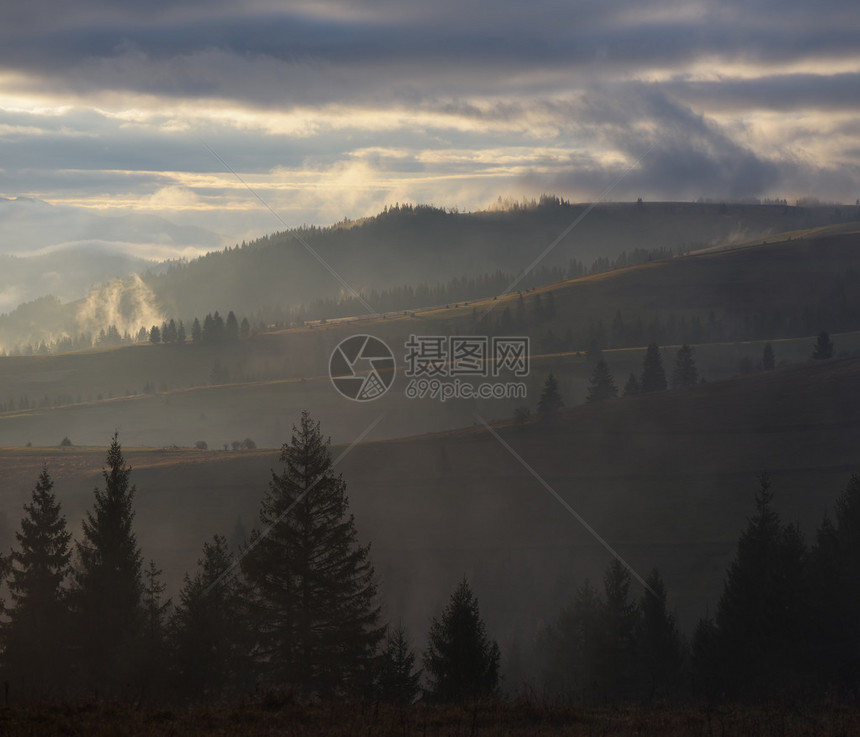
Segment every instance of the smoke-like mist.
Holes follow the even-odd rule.
[[[55,297],[44,297],[21,305],[12,313],[0,316],[0,350],[9,353],[26,353],[32,351],[49,351],[61,348],[66,350],[88,348],[113,326],[113,342],[127,335],[134,339],[141,327],[149,328],[165,319],[153,292],[137,274],[114,279],[91,288],[88,295],[78,302],[66,303]]]
[[[93,288],[77,310],[76,319],[78,332],[89,332],[95,335],[101,330],[111,325],[115,326],[121,335],[127,332],[134,336],[142,326],[147,328],[164,320],[164,316],[158,305],[154,294],[139,276],[135,274],[124,278],[119,278]]]

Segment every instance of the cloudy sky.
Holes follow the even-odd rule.
[[[158,214],[178,224],[205,227],[234,240],[284,228],[261,200],[287,224],[328,223],[378,212],[386,204],[409,201],[470,210],[487,207],[499,197],[518,198],[553,192],[575,201],[648,199],[665,200],[816,197],[853,203],[860,194],[860,19],[855,0],[534,0],[530,3],[481,0],[314,0],[287,2],[272,0],[119,0],[28,0],[0,5],[0,197],[35,197],[57,206],[89,207],[101,214]]]

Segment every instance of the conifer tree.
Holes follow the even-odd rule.
[[[196,316],[192,324],[191,336],[194,343],[198,343],[202,341],[203,333],[202,328],[199,320]]]
[[[204,543],[203,556],[198,562],[198,569],[193,576],[186,575],[179,597],[179,602],[170,619],[168,640],[171,650],[171,660],[180,690],[190,697],[219,697],[226,691],[248,684],[251,672],[250,653],[253,643],[248,623],[247,591],[242,581],[230,572],[234,564],[234,557],[225,538],[216,534],[212,541]]]
[[[698,372],[693,355],[694,349],[690,346],[685,344],[677,351],[672,383],[673,388],[683,388],[693,386],[698,382]]]
[[[439,619],[433,618],[428,638],[428,648],[424,657],[425,668],[430,679],[430,693],[433,698],[442,701],[454,701],[492,694],[498,686],[500,654],[498,645],[487,636],[485,624],[480,615],[478,603],[465,577],[453,593],[447,606]]]
[[[618,391],[612,374],[605,360],[602,357],[598,362],[591,377],[589,390],[587,401],[592,402],[617,397]]]
[[[773,493],[768,475],[762,474],[756,500],[756,513],[739,539],[736,556],[729,569],[716,615],[717,640],[720,662],[716,664],[718,681],[728,694],[761,697],[795,685],[807,657],[803,650],[809,601],[805,587],[806,546],[796,525],[783,525],[772,506]]]
[[[631,373],[624,387],[623,396],[634,396],[640,394],[640,387],[639,382],[635,375]]]
[[[67,674],[68,660],[67,640],[69,624],[67,594],[63,587],[70,570],[71,551],[70,544],[71,536],[66,527],[66,521],[53,492],[53,482],[46,467],[43,467],[29,503],[24,505],[25,516],[21,521],[21,529],[16,534],[17,546],[10,555],[8,587],[14,605],[1,631],[3,647],[2,659],[4,678],[24,693],[45,695],[61,686]]]
[[[646,354],[643,361],[643,367],[640,382],[640,389],[641,393],[648,393],[667,389],[667,382],[659,348],[656,343],[652,343],[647,346]]]
[[[595,669],[595,675],[598,688],[609,698],[629,697],[636,673],[635,668],[636,659],[635,638],[638,616],[637,605],[629,599],[630,574],[626,567],[613,557],[604,576],[604,587],[605,599],[602,612],[599,642],[601,646]]]
[[[202,324],[201,339],[204,342],[209,343],[217,341],[215,335],[216,331],[214,319],[211,313],[207,313]]]
[[[550,691],[565,694],[582,694],[593,685],[600,654],[602,629],[603,602],[597,590],[587,580],[575,590],[573,601],[560,612],[557,621],[541,632],[538,642],[538,649],[542,665],[544,683]]]
[[[409,645],[405,629],[402,625],[387,632],[385,643],[380,657],[378,683],[378,691],[381,699],[388,702],[406,704],[414,702],[420,693],[420,683],[421,671],[415,669],[415,654]]]
[[[809,580],[813,619],[815,626],[810,634],[814,646],[815,662],[820,682],[853,693],[860,678],[860,490],[860,475],[854,474],[850,479],[844,491],[837,500],[834,520],[825,517],[817,533],[816,543],[811,553]]]
[[[178,328],[175,319],[171,318],[167,324],[162,326],[162,342],[169,343],[176,342],[178,337]]]
[[[224,319],[216,309],[212,317],[210,336],[211,342],[219,343],[223,341],[225,337],[225,328]],[[206,332],[204,327],[204,338]]]
[[[813,351],[812,358],[816,360],[824,360],[832,358],[834,349],[833,343],[829,335],[826,331],[821,331],[819,334]]]
[[[682,645],[674,616],[667,611],[665,586],[656,567],[645,580],[651,590],[644,591],[639,603],[640,614],[637,625],[636,635],[637,657],[639,664],[640,692],[650,698],[668,695],[675,684],[682,665],[683,657]]]
[[[559,391],[557,381],[551,372],[546,380],[539,399],[537,408],[539,415],[545,418],[552,416],[565,405]]]
[[[166,684],[165,679],[167,672],[166,658],[167,652],[166,634],[167,616],[172,601],[164,598],[166,585],[161,578],[163,570],[158,568],[154,560],[150,560],[148,566],[144,569],[142,653],[143,658],[139,675],[143,686],[148,693],[164,693]]]
[[[134,518],[133,503],[135,488],[130,482],[131,468],[126,465],[116,432],[108,452],[103,473],[105,485],[103,490],[96,488],[94,508],[87,513],[83,522],[83,540],[77,543],[78,564],[74,575],[75,585],[73,595],[78,653],[84,671],[81,675],[86,682],[102,691],[127,684],[140,665],[140,644],[143,625],[142,596],[142,557],[132,527]]]
[[[224,330],[225,339],[229,342],[236,342],[239,338],[239,324],[233,311],[230,311],[226,319]]]
[[[369,545],[359,545],[354,518],[350,516],[343,477],[334,475],[327,442],[307,411],[303,411],[290,443],[283,446],[281,457],[284,467],[280,474],[273,473],[269,489],[261,506],[258,529],[250,538],[248,555],[243,559],[243,568],[256,596],[261,662],[274,683],[291,685],[303,692],[327,695],[340,691],[354,692],[369,686],[375,649],[385,632],[379,621],[374,571],[369,556]]]

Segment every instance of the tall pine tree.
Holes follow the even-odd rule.
[[[699,377],[694,357],[694,349],[690,346],[685,344],[677,351],[672,383],[673,388],[683,388],[693,386],[698,382]]]
[[[414,702],[420,693],[420,683],[421,671],[415,669],[415,655],[409,645],[405,629],[402,625],[387,632],[386,638],[380,658],[377,684],[379,696],[382,700],[394,703],[407,704]]]
[[[142,606],[142,557],[132,528],[134,519],[133,502],[135,487],[130,484],[131,468],[126,465],[121,446],[115,433],[103,468],[104,489],[94,489],[95,501],[93,509],[87,513],[83,522],[83,540],[77,543],[78,562],[73,599],[76,617],[76,643],[83,682],[101,692],[124,688],[138,672],[141,660],[141,644],[144,621]]]
[[[850,479],[844,491],[837,501],[834,520],[824,519],[818,531],[815,545],[811,553],[809,579],[813,621],[815,625],[810,633],[813,644],[814,663],[820,683],[835,687],[842,691],[854,693],[860,678],[860,475],[854,474]]]
[[[538,642],[538,650],[542,665],[544,684],[552,692],[584,696],[592,691],[595,683],[595,672],[599,663],[603,628],[602,621],[604,604],[597,590],[587,579],[576,591],[572,602],[562,610],[556,622],[541,632]]]
[[[594,673],[598,687],[606,697],[614,699],[630,697],[636,674],[636,664],[635,637],[638,618],[637,605],[629,599],[629,592],[631,576],[626,567],[613,557],[604,576],[605,601],[602,610],[600,637],[600,649]]]
[[[430,678],[430,691],[433,698],[442,701],[454,701],[492,694],[496,690],[499,678],[500,651],[496,642],[489,639],[484,622],[480,614],[478,603],[465,577],[453,593],[447,606],[439,619],[432,619],[424,661],[426,670]]]
[[[783,525],[772,506],[773,493],[768,475],[761,474],[760,487],[755,499],[756,513],[739,539],[736,556],[729,569],[716,615],[716,629],[718,662],[713,664],[717,680],[726,694],[751,698],[770,696],[797,688],[808,657],[803,648],[809,601],[805,587],[806,547],[797,526]]]
[[[375,650],[385,631],[379,620],[374,571],[369,556],[369,546],[359,545],[354,518],[350,516],[343,478],[334,474],[327,442],[307,411],[303,412],[290,442],[282,447],[283,472],[275,474],[261,506],[258,529],[252,534],[243,568],[256,596],[261,662],[274,684],[290,685],[306,693],[328,695],[339,692],[356,692],[369,686]]]
[[[164,571],[158,567],[153,559],[144,570],[143,609],[144,616],[142,637],[143,661],[140,666],[140,680],[147,693],[159,695],[166,693],[167,656],[166,628],[168,614],[172,603],[169,598],[165,599],[166,584],[160,579]]]
[[[641,393],[646,393],[665,390],[667,387],[667,382],[659,347],[654,343],[650,343],[647,348],[643,362],[643,366],[640,381],[640,389]]]
[[[247,591],[243,582],[237,577],[228,573],[235,561],[225,537],[216,535],[211,542],[204,543],[203,556],[198,562],[198,569],[193,576],[186,575],[179,597],[179,602],[170,619],[168,630],[172,667],[177,683],[177,689],[186,696],[196,698],[217,698],[248,685],[251,673],[250,652],[252,648],[252,635],[248,625]]]
[[[616,397],[618,394],[618,390],[611,372],[605,360],[602,357],[598,362],[591,377],[589,391],[587,398],[588,403]]]
[[[8,586],[14,606],[2,628],[4,678],[16,692],[43,696],[63,689],[68,672],[68,601],[63,585],[70,571],[71,550],[70,545],[71,536],[66,527],[66,521],[53,492],[53,482],[45,466],[33,491],[30,503],[24,506],[26,515],[21,521],[21,531],[16,533],[17,547],[11,553]]]
[[[668,696],[677,684],[683,660],[683,649],[675,618],[667,609],[666,602],[667,597],[665,587],[658,570],[654,568],[646,580],[650,589],[644,592],[639,603],[640,616],[638,621],[636,634],[637,656],[639,667],[640,693],[648,698]]]
[[[832,358],[834,350],[834,346],[829,334],[825,331],[821,331],[818,336],[815,344],[813,350],[812,358],[816,360],[826,360]]]
[[[547,377],[538,402],[537,409],[540,417],[545,419],[553,417],[564,405],[558,386],[557,381],[552,372]]]

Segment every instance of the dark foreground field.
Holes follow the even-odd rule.
[[[88,737],[171,735],[176,737],[285,735],[302,736],[413,735],[505,735],[511,737],[539,735],[625,737],[629,735],[669,737],[692,735],[753,737],[838,736],[860,734],[860,710],[836,705],[803,706],[796,704],[765,707],[711,706],[661,706],[588,707],[540,704],[528,699],[449,706],[419,704],[403,707],[353,704],[325,705],[297,705],[275,697],[233,704],[178,708],[142,707],[106,702],[13,707],[0,710],[0,735],[84,735]]]

